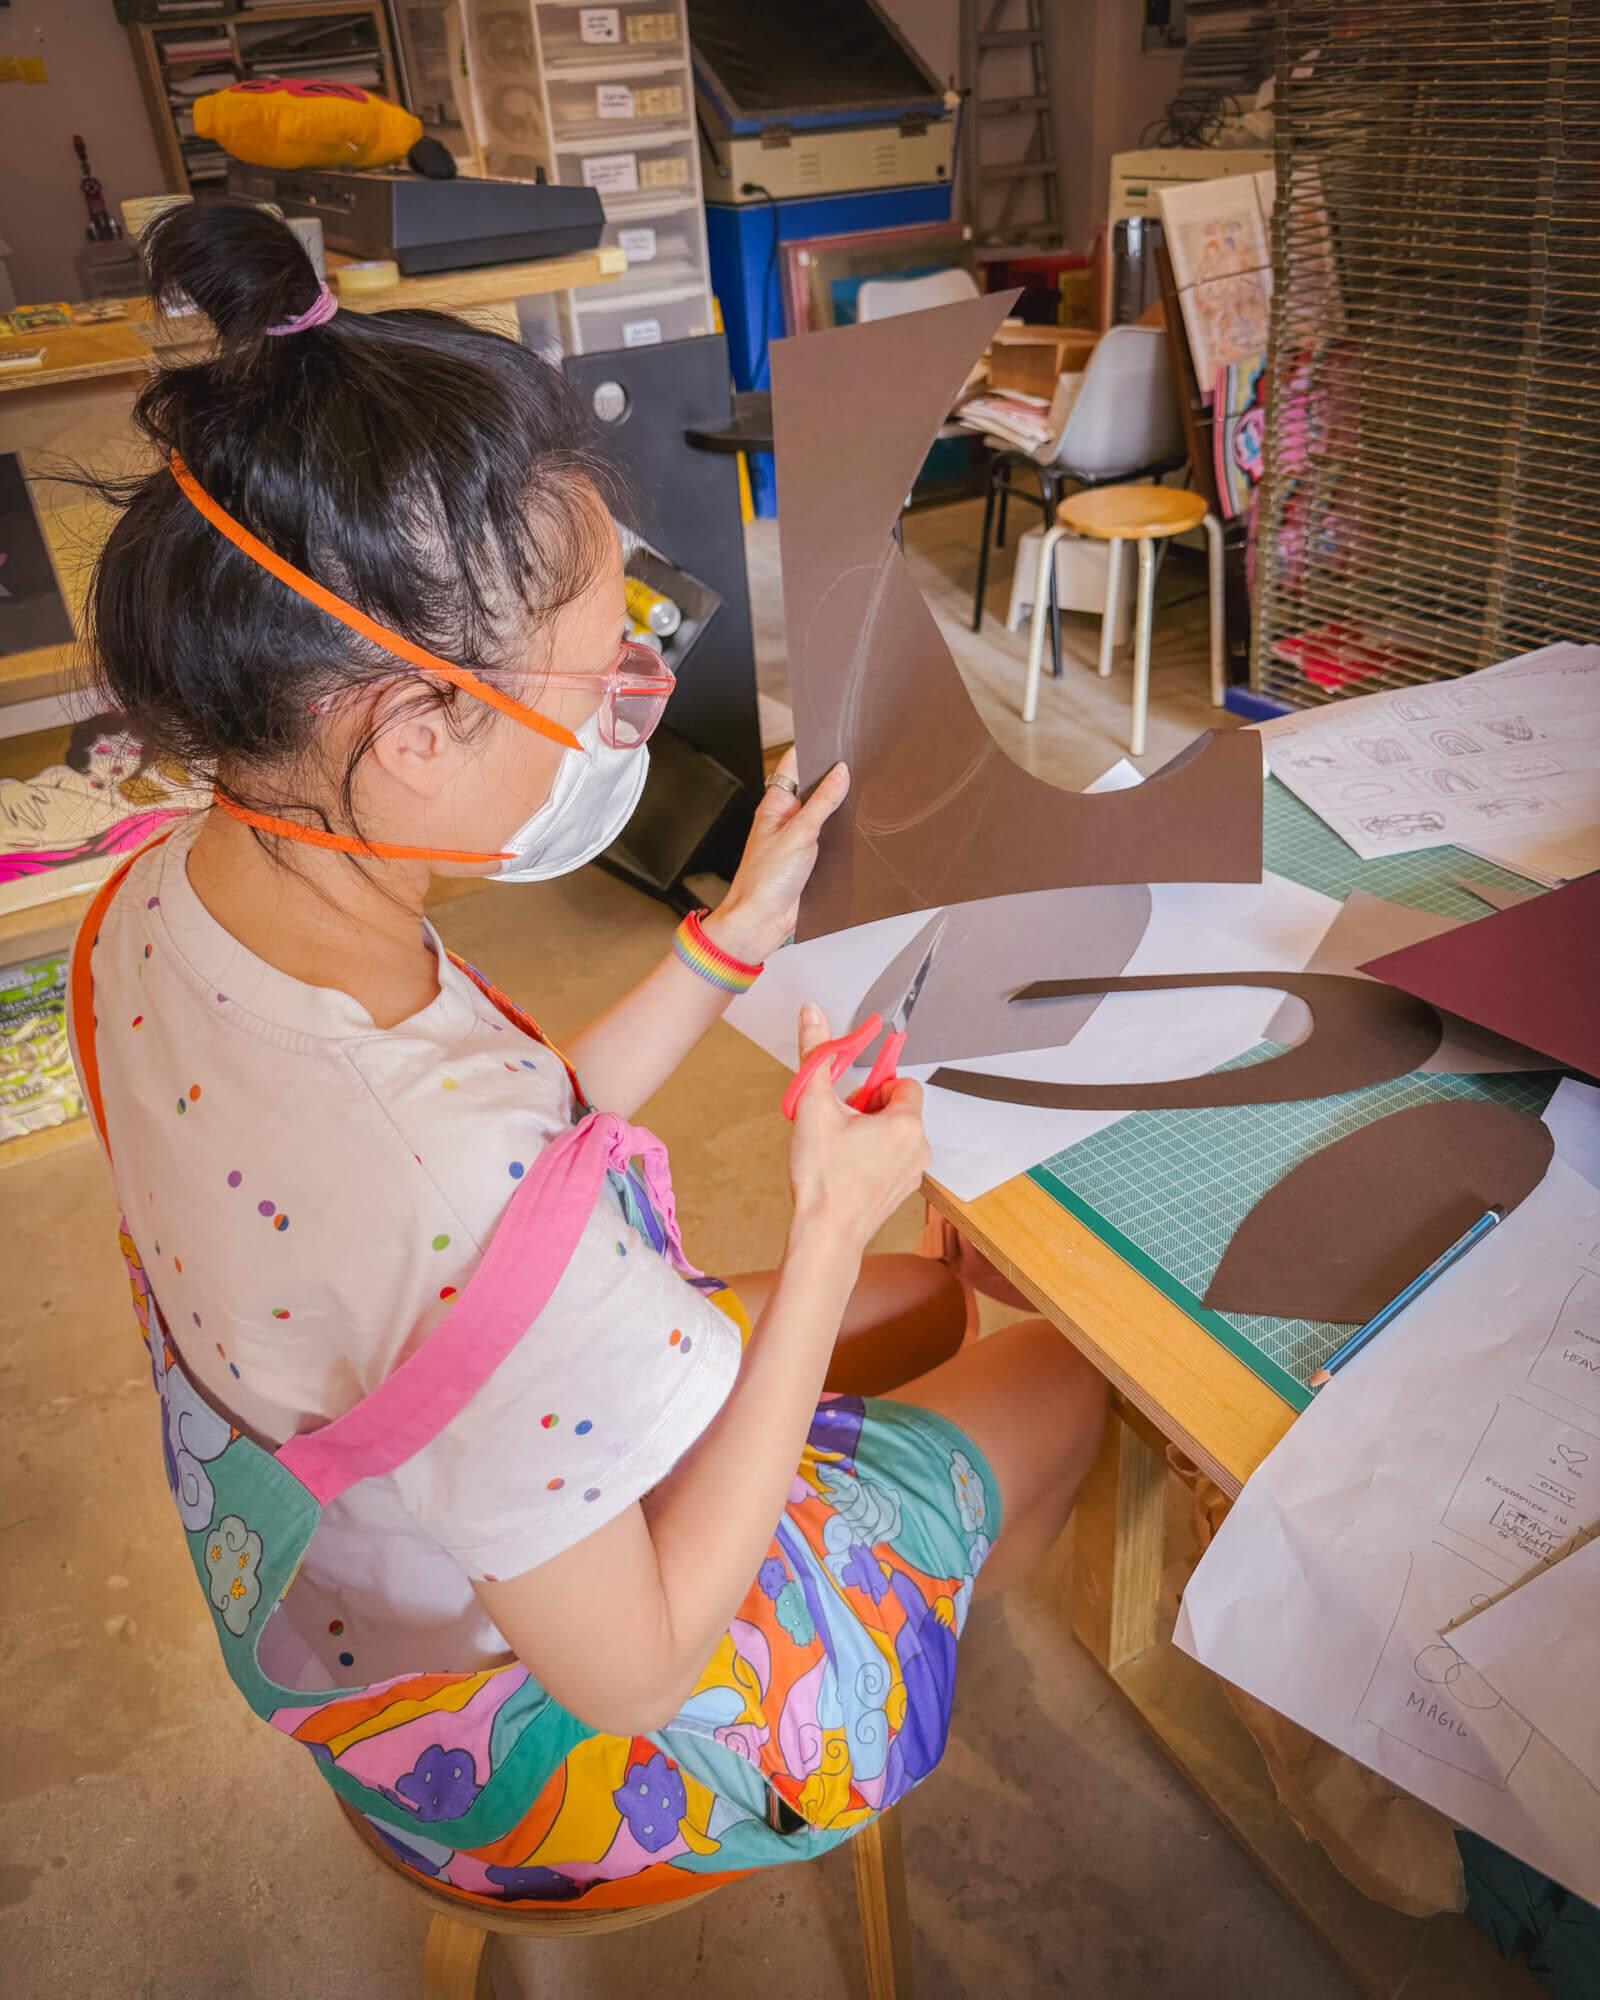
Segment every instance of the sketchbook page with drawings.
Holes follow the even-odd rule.
[[[1467,677],[1336,702],[1264,723],[1259,731],[1270,770],[1365,860],[1450,844],[1468,846],[1495,836],[1520,836],[1600,825],[1600,646],[1561,644]]]
[[[1445,1275],[1315,1401],[1251,1479],[1185,1591],[1175,1640],[1207,1667],[1586,1898],[1600,1898],[1600,1854],[1594,1845],[1600,1790],[1529,1714],[1513,1706],[1446,1628],[1566,1555],[1600,1519],[1600,1193],[1572,1162],[1592,1155],[1600,1094],[1568,1083],[1558,1095],[1557,1157],[1543,1183],[1460,1268]],[[1519,1688],[1539,1684],[1559,1703],[1583,1675],[1580,1658],[1519,1650]]]

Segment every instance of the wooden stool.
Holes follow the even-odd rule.
[[[488,1949],[494,1932],[524,1937],[578,1937],[638,1927],[671,1916],[716,1893],[714,1887],[667,1903],[612,1910],[538,1910],[498,1909],[476,1904],[427,1883],[401,1864],[360,1814],[341,1799],[340,1808],[369,1849],[435,1910],[423,1949],[422,2000],[494,2000]],[[849,1841],[866,1959],[868,2000],[912,2000],[910,1935],[899,1811],[893,1808],[870,1821]]]
[[[1124,540],[1138,540],[1139,573],[1134,642],[1134,679],[1130,750],[1137,757],[1145,750],[1156,541],[1204,526],[1209,546],[1210,665],[1212,704],[1223,706],[1225,690],[1223,650],[1223,544],[1221,523],[1208,512],[1203,497],[1190,491],[1153,485],[1102,487],[1074,494],[1058,507],[1055,524],[1043,535],[1038,555],[1038,577],[1049,582],[1049,590],[1036,586],[1022,717],[1027,724],[1035,720],[1049,600],[1054,598],[1054,553],[1058,542],[1069,532],[1108,543],[1107,588],[1102,623],[1098,671],[1101,678],[1110,677]]]

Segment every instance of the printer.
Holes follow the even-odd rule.
[[[227,180],[230,193],[276,204],[287,217],[316,216],[328,247],[360,259],[392,258],[407,277],[584,252],[599,245],[605,219],[600,196],[594,189],[525,181],[469,178],[431,179],[401,167],[361,170],[276,169],[232,160]]]
[[[951,182],[956,124],[953,103],[875,0],[696,0],[687,0],[706,201],[718,206]]]

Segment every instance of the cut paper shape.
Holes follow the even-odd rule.
[[[1050,890],[963,905],[935,916],[885,969],[857,1009],[853,1028],[875,1011],[888,1020],[943,921],[946,927],[911,1018],[907,1039],[898,1059],[902,1066],[1066,1045],[1099,1005],[1098,994],[1038,1007],[1012,1007],[1010,995],[1045,963],[1096,971],[1102,978],[1120,974],[1144,934],[1152,907],[1148,888],[1142,885]],[[865,1051],[856,1066],[867,1067],[873,1056]]]
[[[1485,883],[1471,878],[1455,877],[1452,885],[1464,890],[1496,911],[1515,907],[1534,898],[1541,892],[1531,886],[1524,891]]]
[[[973,704],[932,613],[915,587],[892,535],[906,493],[967,374],[1016,296],[1005,294],[777,342],[771,348],[781,547],[791,690],[802,783],[809,787],[842,757],[852,769],[851,793],[823,830],[816,867],[803,897],[796,936],[800,942],[882,918],[1003,895],[1063,887],[1187,880],[1261,880],[1261,750],[1255,732],[1208,734],[1168,770],[1127,791],[1092,795],[1064,791],[1025,772],[997,745]]]
[[[1600,1073],[1600,874],[1592,875],[1431,939],[1365,962],[1361,969],[1496,1032],[1526,1044],[1590,1074]]]
[[[1193,1077],[1151,1082],[1059,1084],[945,1068],[934,1070],[928,1084],[986,1100],[1062,1110],[1166,1110],[1296,1101],[1339,1094],[1411,1073],[1438,1047],[1442,1027],[1436,1010],[1391,987],[1358,978],[1287,971],[1039,981],[1013,994],[1013,1005],[1073,997],[1202,988],[1255,987],[1279,991],[1304,1001],[1313,1015],[1310,1035],[1275,1058]]]
[[[1541,1182],[1554,1154],[1554,1137],[1541,1119],[1493,1102],[1449,1101],[1415,1107],[1377,1119],[1301,1161],[1264,1194],[1241,1220],[1204,1295],[1204,1304],[1227,1312],[1360,1325],[1372,1317],[1495,1204],[1510,1212]]]
[[[1361,976],[1360,964],[1382,952],[1395,950],[1456,928],[1457,920],[1419,911],[1352,890],[1304,968],[1308,972]],[[1425,1073],[1454,1074],[1521,1072],[1560,1067],[1552,1058],[1496,1035],[1458,1016],[1441,1013],[1443,1035],[1438,1049],[1421,1067]],[[1267,1039],[1289,1043],[1299,1039],[1305,1019],[1298,1001],[1286,1001],[1267,1028]]]

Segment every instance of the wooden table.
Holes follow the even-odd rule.
[[[1232,1497],[1290,1426],[1296,1413],[1247,1367],[1034,1182],[1022,1175],[967,1203],[932,1180],[923,1183],[927,1198],[1111,1381],[1114,1415],[1073,1517],[1072,1632],[1104,1668],[1185,1774],[1299,1914],[1316,1930],[1363,1992],[1381,2000],[1548,2000],[1522,1966],[1505,1962],[1464,1915],[1411,1919],[1364,1897],[1299,1832],[1277,1801],[1260,1754],[1211,1673],[1158,1637],[1171,1442]]]

